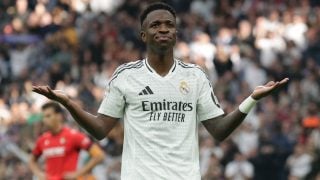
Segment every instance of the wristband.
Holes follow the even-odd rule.
[[[250,96],[248,97],[239,105],[239,109],[242,113],[247,114],[248,114],[251,109],[255,106],[258,101],[254,99]]]

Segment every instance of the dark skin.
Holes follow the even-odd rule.
[[[168,11],[162,10],[156,10],[150,13],[149,13],[142,25],[142,29],[140,33],[142,41],[147,44],[147,52],[148,62],[151,66],[159,75],[164,76],[168,73],[174,62],[173,59],[173,48],[176,42],[176,32],[177,32],[175,19],[172,14]]]
[[[176,35],[177,31],[175,18],[168,10],[156,10],[149,13],[143,23],[140,35],[143,42],[145,42],[147,46],[147,60],[151,67],[161,76],[167,75],[174,62],[173,50],[176,40]],[[63,92],[51,89],[47,86],[34,86],[33,91],[43,95],[51,99],[59,102],[67,108],[77,122],[97,139],[103,139],[117,123],[119,119],[101,114],[95,116],[86,112],[66,96]],[[208,131],[216,140],[221,141],[227,137],[239,126],[246,116],[247,115],[239,111],[239,109],[235,109],[234,111],[226,115],[217,117],[203,121],[202,122]],[[259,86],[255,88],[251,95],[252,98],[258,100],[270,94],[285,85],[290,79],[286,78],[280,81],[271,81],[262,86]]]

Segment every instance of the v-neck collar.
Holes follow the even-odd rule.
[[[173,72],[175,71],[176,67],[176,61],[174,58],[174,62],[167,74],[164,76],[159,75],[150,65],[148,62],[147,58],[143,61],[145,61],[145,64],[149,72],[153,74],[155,76],[156,76],[160,78],[166,78],[170,77]]]

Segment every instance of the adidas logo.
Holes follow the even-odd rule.
[[[151,95],[149,94],[154,94],[152,90],[151,90],[149,86],[146,86],[140,93],[139,91],[139,96],[142,95],[149,95],[147,94]]]

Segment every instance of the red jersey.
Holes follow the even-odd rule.
[[[40,136],[37,141],[34,149],[32,153],[36,157],[43,155],[45,162],[45,168],[47,179],[52,180],[58,180],[62,179],[63,175],[68,172],[72,172],[76,171],[77,166],[78,162],[78,156],[81,149],[88,149],[92,143],[88,137],[84,134],[76,130],[67,127],[63,127],[61,131],[57,134],[52,134],[51,132],[47,132]]]

